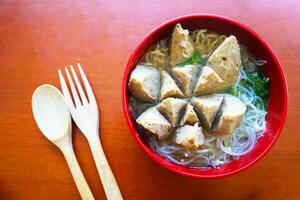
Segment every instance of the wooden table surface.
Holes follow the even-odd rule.
[[[125,199],[232,199],[300,199],[300,137],[299,133],[300,125],[300,80],[300,50],[299,24],[300,6],[298,1],[214,1],[187,0],[165,1],[136,1],[116,0],[112,1],[78,0],[35,0],[20,1],[4,0],[0,2],[0,166],[0,199],[52,199],[80,199],[79,195],[63,157],[58,150],[41,135],[34,121],[31,110],[31,96],[35,88],[41,84],[48,83],[59,86],[57,70],[63,66],[79,62],[84,66],[101,109],[101,124],[100,133],[105,151]],[[224,15],[242,22],[261,34],[272,47],[282,64],[288,81],[289,91],[289,109],[286,123],[282,135],[269,153],[258,163],[244,172],[230,177],[214,180],[199,180],[177,175],[159,166],[144,154],[131,135],[124,118],[121,106],[121,81],[125,65],[134,48],[149,31],[161,23],[176,16],[203,11],[204,12]],[[77,127],[73,127],[73,141],[77,157],[86,178],[96,199],[106,199],[87,143]]]

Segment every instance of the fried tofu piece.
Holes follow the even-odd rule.
[[[182,87],[182,90],[186,97],[190,97],[197,81],[197,77],[200,69],[199,70],[200,66],[198,65],[185,65],[184,67],[180,66],[177,66],[172,69],[172,72],[174,76],[178,81]]]
[[[196,85],[194,91],[194,95],[196,96],[201,95],[205,95],[215,93],[223,90],[224,88],[224,82],[215,71],[211,68],[207,66],[204,66],[199,77]]]
[[[151,133],[157,136],[158,139],[164,139],[170,135],[172,128],[172,126],[166,118],[158,111],[156,107],[151,107],[145,111],[138,117],[136,121],[137,123],[138,124]]]
[[[221,105],[223,100],[223,95],[219,94],[212,94],[214,95],[209,95],[198,97],[193,97],[191,100],[191,102],[199,116],[202,123],[205,127],[207,130],[211,129],[213,123],[218,111],[219,111]]]
[[[235,80],[236,80],[242,65],[240,50],[236,37],[232,35],[232,36],[227,37],[220,45],[212,54],[209,58],[207,62],[207,65],[211,67],[221,78],[224,82],[224,89],[233,84]]]
[[[183,98],[184,96],[184,95],[180,89],[177,85],[175,81],[166,71],[162,71],[161,74],[161,91],[160,98],[163,99],[170,97],[174,97]]]
[[[160,90],[160,72],[156,69],[152,67],[140,65],[137,65],[136,67],[131,73],[128,85],[131,92],[135,97],[143,101],[150,102],[151,102],[155,101],[158,97]]]
[[[245,104],[238,98],[232,95],[226,94],[224,94],[224,101],[220,110],[221,114],[219,118],[213,126],[211,134],[217,136],[222,136],[231,134],[236,126],[239,125],[239,124],[243,117],[247,109]]]
[[[174,98],[168,98],[164,100],[157,106],[157,109],[169,120],[173,127],[175,127],[177,126],[185,107],[187,103],[187,101],[182,99]]]
[[[186,125],[179,128],[175,131],[175,139],[176,143],[186,148],[187,149],[197,149],[200,145],[204,144],[205,140],[205,139],[202,128],[198,126],[198,124],[197,122],[194,126]]]
[[[186,124],[193,125],[196,123],[199,123],[199,120],[197,115],[194,110],[193,106],[189,103],[188,103],[186,107],[185,113],[184,114],[182,118],[181,119],[180,124],[181,126]]]
[[[170,55],[170,62],[171,66],[175,66],[177,64],[181,63],[190,58],[191,58],[194,51],[194,48],[192,40],[190,36],[189,37],[189,32],[187,29],[183,29],[181,25],[182,24],[177,23],[175,27],[172,34],[171,38]]]

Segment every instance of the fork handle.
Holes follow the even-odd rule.
[[[73,148],[65,145],[63,148],[61,148],[71,172],[71,173],[76,184],[78,190],[82,199],[85,200],[94,200],[94,198],[90,189],[87,183],[81,170],[75,155],[74,152]]]
[[[99,138],[98,134],[97,136],[89,139],[88,141],[92,151],[93,156],[97,169],[98,172],[103,185],[106,196],[108,200],[123,200],[120,190],[113,174],[105,155],[101,144]]]

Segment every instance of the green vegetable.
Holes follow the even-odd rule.
[[[193,53],[192,56],[192,63],[195,64],[201,64],[202,60],[201,54],[197,51]]]
[[[269,92],[269,80],[263,73],[257,71],[248,73],[247,72],[247,76],[250,81],[244,80],[242,83],[243,85],[247,87],[251,87],[255,92],[263,101],[264,107],[267,108]],[[261,104],[261,102],[256,102],[257,104]]]
[[[255,94],[261,98],[261,101],[259,98],[255,103],[255,104],[258,108],[265,109],[266,109],[268,105],[269,89],[269,80],[263,73],[256,71],[254,72],[250,72],[246,73],[247,77],[250,80],[242,80],[241,83],[244,87],[251,88],[254,90]],[[239,90],[237,87],[233,86],[230,86],[225,92],[235,96],[238,96]]]
[[[262,97],[265,97],[269,95],[269,79],[265,77],[262,73],[257,72],[247,73],[248,78],[254,83],[254,90],[257,94],[258,95]]]
[[[202,62],[202,58],[201,54],[197,51],[195,51],[192,55],[192,57],[183,62],[178,64],[177,66],[185,67],[183,66],[187,65],[196,64],[200,64],[201,66]]]
[[[234,96],[238,96],[239,91],[238,87],[237,87],[233,85],[231,86],[224,91],[226,93],[230,94]]]
[[[238,92],[239,92],[238,88],[234,86],[232,86],[228,88],[225,92],[230,94],[234,96],[238,96]]]

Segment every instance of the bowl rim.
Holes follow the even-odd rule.
[[[228,17],[223,16],[214,14],[200,13],[191,13],[193,14],[184,15],[173,18],[162,23],[153,29],[145,36],[134,50],[129,59],[126,66],[125,70],[123,74],[122,87],[122,98],[121,96],[123,112],[132,135],[143,150],[150,158],[163,167],[169,170],[178,174],[183,175],[190,177],[208,179],[224,177],[239,173],[252,166],[263,157],[264,157],[274,144],[280,135],[281,133],[286,119],[288,107],[288,92],[287,81],[284,74],[282,66],[279,61],[275,54],[271,48],[267,43],[260,35],[250,28],[242,23]],[[235,26],[239,26],[247,32],[256,37],[262,45],[266,47],[277,66],[281,77],[284,90],[283,93],[283,101],[284,99],[283,111],[281,115],[281,119],[278,130],[273,138],[269,144],[264,149],[264,150],[246,165],[238,168],[234,170],[220,174],[198,174],[192,172],[196,169],[189,171],[182,171],[176,167],[177,164],[169,162],[163,162],[162,160],[163,158],[153,151],[144,143],[136,129],[134,123],[131,119],[131,115],[129,109],[129,104],[127,96],[128,91],[127,82],[131,71],[130,67],[135,58],[137,54],[142,48],[146,41],[150,39],[152,35],[160,29],[171,24],[185,20],[193,19],[194,18],[208,18],[233,24]]]

